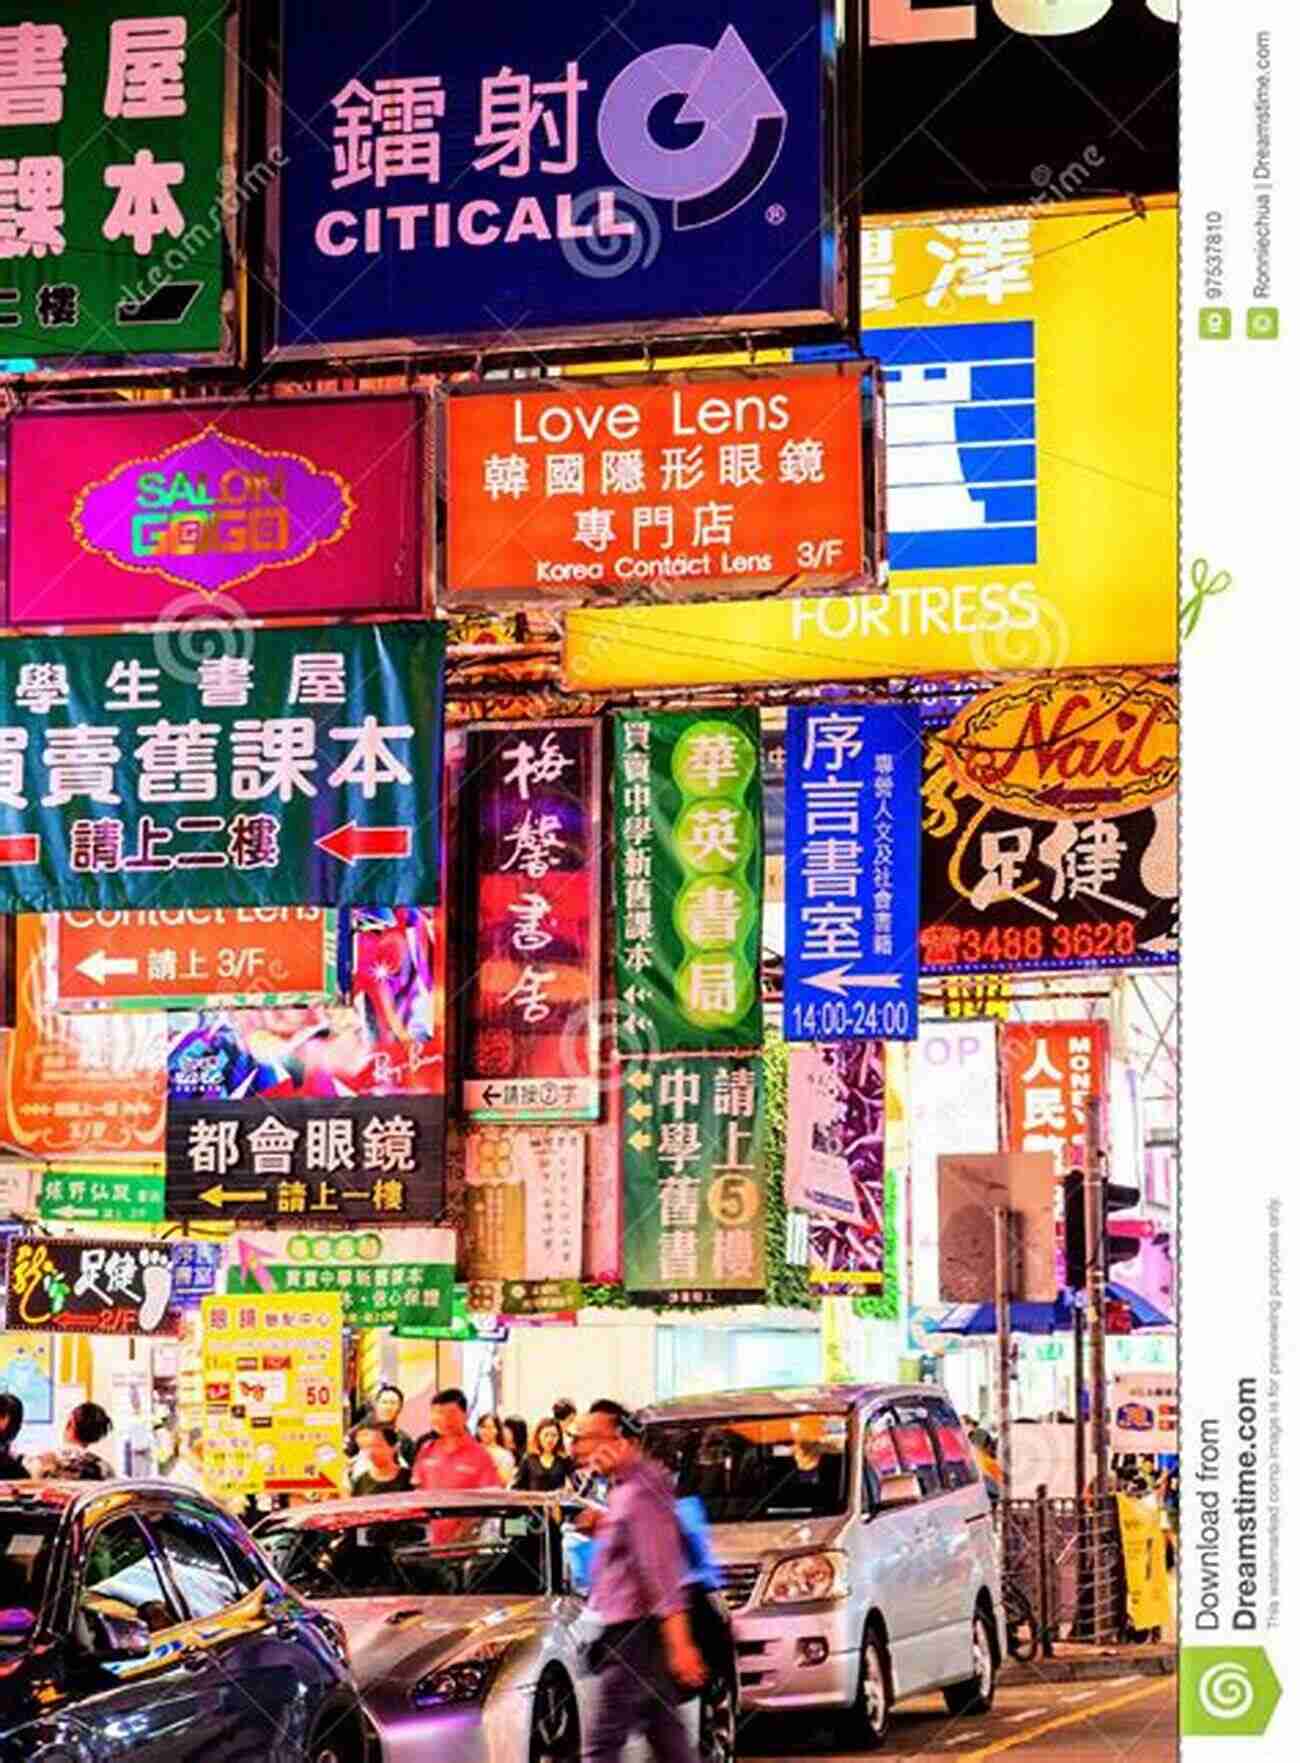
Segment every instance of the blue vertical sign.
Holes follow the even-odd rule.
[[[787,1041],[831,1041],[868,1038],[907,1040],[917,1035],[920,838],[922,747],[920,711],[915,707],[835,705],[794,707],[788,715],[786,747],[784,1034]]]

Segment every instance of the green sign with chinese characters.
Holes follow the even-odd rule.
[[[383,625],[221,630],[206,654],[161,629],[151,634],[61,638],[13,638],[0,645],[0,912],[81,909],[437,904],[444,629],[434,622],[396,622]]]
[[[452,1321],[455,1239],[451,1231],[401,1227],[392,1230],[253,1232],[237,1231],[227,1248],[226,1294],[337,1292],[342,1300],[344,1322],[356,1327],[389,1327],[410,1321],[413,1325],[446,1326]]]
[[[764,1302],[766,1278],[766,1168],[763,1160],[764,1110],[762,1058],[697,1055],[673,1060],[629,1061],[624,1065],[620,1127],[624,1212],[624,1285],[633,1302],[678,1308]]]
[[[760,935],[763,825],[759,713],[746,709],[693,714],[616,711],[613,780],[615,828],[616,967],[620,1000],[619,1047],[626,1054],[756,1047],[761,1041]]]
[[[136,358],[209,354],[221,349],[226,253],[224,235],[239,207],[240,192],[222,185],[228,8],[202,0],[0,0],[0,359],[30,358],[53,367],[75,358],[78,368]]]
[[[43,1222],[76,1221],[123,1223],[161,1223],[164,1219],[165,1180],[162,1174],[98,1172],[63,1169],[45,1173],[41,1180],[38,1202],[39,1216]]]

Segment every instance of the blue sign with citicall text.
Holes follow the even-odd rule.
[[[838,50],[835,0],[629,0],[616,7],[574,0],[559,8],[484,0],[470,10],[443,0],[412,8],[408,0],[282,0],[282,105],[278,107],[278,234],[268,243],[277,266],[276,352],[411,342],[507,346],[555,331],[638,332],[738,329],[841,318],[842,280],[834,224],[833,120],[826,115]]]
[[[850,1039],[912,1040],[917,1036],[922,743],[920,710],[913,706],[838,704],[794,707],[788,712],[785,771],[785,882],[784,1033],[786,1040],[828,1042]]]

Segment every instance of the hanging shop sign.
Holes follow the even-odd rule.
[[[224,1243],[212,1241],[199,1241],[186,1238],[171,1240],[174,1279],[173,1300],[182,1311],[198,1309],[203,1299],[216,1293],[219,1289],[224,1258]]]
[[[373,352],[377,345],[464,344],[501,348],[564,336],[682,334],[843,321],[844,227],[851,201],[838,187],[837,93],[843,53],[834,7],[823,0],[793,0],[777,13],[746,0],[632,0],[615,31],[593,0],[577,0],[560,13],[529,12],[510,0],[489,0],[450,30],[445,6],[414,15],[398,0],[333,12],[324,30],[316,0],[286,0],[281,17],[282,72],[270,121],[271,147],[282,155],[269,255],[278,299],[273,353],[284,356]],[[678,114],[670,126],[658,113],[665,103]]]
[[[1109,1029],[1105,1022],[1085,1021],[1070,1023],[1011,1023],[1000,1028],[1000,1054],[1006,1128],[1006,1149],[1013,1153],[1047,1153],[1052,1157],[1056,1182],[1054,1197],[1057,1249],[1057,1287],[1063,1290],[1067,1285],[1064,1236],[1064,1175],[1086,1167],[1089,1099],[1095,1097],[1102,1103],[1103,1144],[1108,1101]]]
[[[225,1291],[232,1297],[254,1292],[295,1295],[305,1292],[338,1292],[345,1324],[356,1328],[394,1327],[408,1320],[437,1326],[451,1323],[457,1240],[453,1231],[428,1228],[392,1228],[360,1231],[237,1231],[226,1247]]]
[[[224,183],[223,129],[235,133],[226,82],[239,26],[232,7],[227,31],[208,5],[179,0],[162,11],[117,0],[4,0],[0,7],[3,83],[0,93],[0,146],[10,184],[0,223],[0,355],[54,369],[75,358],[76,373],[143,360],[174,366],[196,356],[229,356],[222,315],[230,260],[227,245],[244,192]]]
[[[784,1033],[787,1041],[914,1038],[917,1032],[921,769],[922,753],[920,711],[907,706],[836,706],[824,708],[797,706],[788,711],[785,768],[785,884]]]
[[[189,621],[306,614],[419,613],[424,589],[426,446],[422,397],[283,399],[230,406],[214,415],[212,404],[127,405],[108,410],[36,411],[15,416],[9,426],[8,618],[11,625],[68,625],[154,620]]]
[[[427,1221],[441,1211],[441,1109],[433,1096],[211,1101],[168,1102],[166,1216],[177,1219],[294,1219],[316,1224],[398,1224]]]
[[[486,1126],[473,1128],[466,1136],[465,1265],[473,1309],[504,1311],[501,1288],[504,1283],[578,1280],[582,1270],[584,1188],[586,1169],[586,1133],[553,1127]]]
[[[51,639],[13,638],[0,646],[0,701],[7,726],[0,728],[0,909],[8,911],[437,901],[443,628],[433,623],[382,624],[231,632],[235,649],[196,664],[175,650],[168,633]]]
[[[54,961],[46,917],[23,914],[16,919],[16,1026],[0,1034],[4,1136],[30,1156],[81,1162],[103,1160],[140,1171],[161,1167],[166,1099],[166,1017],[162,1014],[75,1016],[54,1009]]]
[[[799,592],[878,580],[880,546],[870,465],[882,426],[875,383],[858,364],[826,369],[752,369],[723,374],[546,381],[517,389],[453,386],[443,399],[448,526],[440,594],[452,607],[498,606],[503,598],[550,599],[565,604],[621,596],[703,599],[751,590]]]
[[[472,1118],[495,1120],[595,1119],[599,1109],[596,1046],[598,1011],[601,840],[598,724],[590,721],[474,727],[468,731],[466,783],[461,799],[468,862],[466,904],[473,964],[468,1007],[468,1076],[463,1087],[464,1107]]]
[[[912,1289],[915,1302],[924,1306],[939,1303],[939,1241],[938,1158],[942,1155],[995,1153],[1001,1145],[997,1029],[992,1022],[930,1022],[923,1022],[911,1054],[910,1100],[912,1175],[910,1194],[912,1222]]]
[[[342,1301],[337,1293],[261,1294],[209,1297],[202,1304],[202,1411],[204,1479],[210,1493],[220,1499],[241,1502],[250,1494],[300,1493],[343,1494],[348,1481],[343,1435]]]
[[[97,1168],[81,1168],[62,1165],[45,1173],[40,1182],[37,1204],[38,1214],[42,1222],[161,1223],[165,1216],[165,1181],[161,1172],[145,1174],[116,1169],[107,1164]]]
[[[1178,951],[1177,800],[1179,719],[1177,689],[1133,672],[1086,675],[1045,675],[1014,682],[970,700],[928,735],[923,819],[921,959],[926,972],[1150,966],[1175,963]]]
[[[64,1011],[190,1009],[219,1005],[287,1006],[332,996],[337,988],[337,913],[318,907],[261,907],[153,912],[64,912],[48,918],[55,957],[56,1008]]]
[[[764,1095],[762,1059],[705,1056],[622,1065],[623,1087],[630,1098],[623,1108],[624,1285],[634,1303],[685,1308],[763,1301],[766,1275],[766,1179],[763,1159]]]
[[[759,979],[763,816],[758,712],[720,709],[702,713],[616,711],[614,718],[616,972],[620,1003],[618,1035],[619,1048],[628,1053],[758,1046],[762,1030]]]
[[[1176,434],[1167,417],[1177,398],[1176,294],[1177,216],[1173,199],[1148,202],[1140,219],[1123,200],[1110,199],[1085,212],[995,213],[972,224],[943,217],[868,230],[863,237],[863,354],[879,362],[885,379],[889,592],[735,605],[575,609],[566,619],[565,678],[572,690],[853,679],[1171,664],[1177,659]],[[1113,383],[1094,372],[1099,312],[1107,313],[1106,346],[1125,362],[1125,423],[1116,423]],[[826,351],[797,350],[796,359],[821,359]]]
[[[1115,1374],[1110,1380],[1108,1394],[1109,1446],[1113,1453],[1155,1454],[1174,1453],[1179,1450],[1179,1402],[1177,1377],[1173,1374],[1145,1373]]]
[[[53,1334],[72,1333],[161,1336],[179,1333],[179,1313],[174,1306],[172,1248],[166,1243],[15,1236],[9,1240],[6,1260],[5,1319],[8,1330],[38,1330]]]
[[[1054,1304],[1059,1288],[1056,1236],[1055,1158],[1042,1151],[1025,1154],[940,1154],[938,1160],[939,1250],[939,1296],[942,1301],[961,1304],[988,1302],[996,1297],[996,1212],[1001,1207],[1015,1216],[1007,1237],[1009,1295],[1016,1300]]]
[[[967,210],[988,208],[990,201],[1024,203],[1028,212],[1104,189],[1157,195],[1179,188],[1178,0],[1001,0],[928,6],[917,0],[867,0],[864,81],[872,139],[903,143],[898,150],[869,156],[864,166],[863,206],[874,214],[946,206]],[[1016,140],[1033,140],[1031,161],[1016,149]]]
[[[822,1045],[797,1045],[791,1048],[789,1074],[789,1117],[785,1179],[787,1202],[806,1212],[806,1260],[810,1289],[821,1295],[871,1295],[884,1291],[886,1215],[885,1181],[886,1089],[884,1045],[879,1042],[846,1041]]]

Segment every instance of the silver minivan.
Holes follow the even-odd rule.
[[[998,1553],[989,1496],[959,1418],[942,1389],[913,1384],[748,1390],[665,1402],[641,1411],[645,1448],[675,1474],[680,1496],[697,1495],[707,1512],[735,1632],[741,1706],[747,1710],[792,1711],[813,1707],[844,1710],[858,1745],[873,1749],[883,1741],[895,1701],[940,1689],[954,1714],[988,1712],[1006,1643]]]

